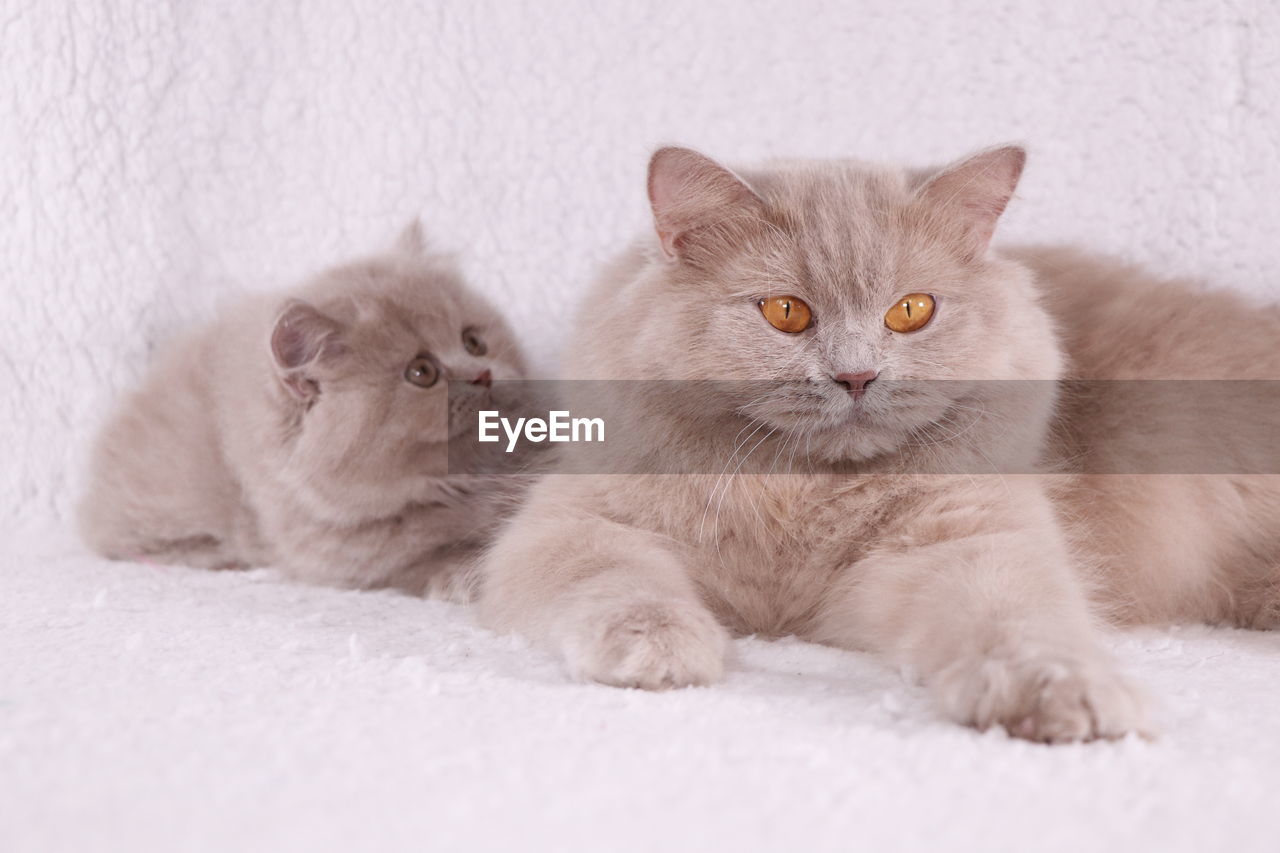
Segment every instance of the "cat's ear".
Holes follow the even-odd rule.
[[[308,303],[297,299],[291,299],[280,312],[273,327],[270,342],[271,351],[280,381],[290,394],[302,401],[315,397],[319,389],[312,370],[318,362],[341,351],[340,324]]]
[[[1025,163],[1026,151],[1018,146],[1004,146],[986,150],[945,168],[928,179],[918,190],[918,197],[938,209],[958,226],[962,252],[970,259],[984,254],[992,238],[998,220],[1013,195]]]
[[[687,148],[668,147],[657,150],[649,163],[648,192],[657,232],[664,254],[671,259],[682,257],[691,234],[700,229],[735,219],[759,218],[763,211],[763,203],[753,190],[739,177],[710,158]]]
[[[428,252],[428,242],[420,219],[416,217],[400,232],[395,244],[395,250],[400,253],[414,257],[421,257]]]

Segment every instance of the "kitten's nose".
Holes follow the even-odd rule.
[[[843,385],[849,394],[856,399],[860,397],[865,393],[867,388],[878,376],[878,372],[869,370],[858,372],[845,372],[837,374],[834,379],[838,384]]]
[[[486,388],[491,387],[492,381],[492,375],[490,369],[485,369],[474,379],[472,380],[470,384],[486,387]]]

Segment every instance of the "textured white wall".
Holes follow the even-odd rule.
[[[75,494],[86,440],[113,395],[138,377],[153,341],[208,313],[231,293],[286,284],[308,271],[389,239],[401,222],[420,211],[440,245],[457,249],[477,284],[505,304],[546,364],[565,336],[576,297],[598,263],[646,222],[641,179],[648,151],[658,142],[679,141],[736,162],[774,155],[847,156],[927,164],[1000,140],[1025,140],[1033,158],[1004,236],[1085,243],[1180,272],[1247,287],[1269,301],[1280,295],[1276,192],[1280,185],[1280,5],[1242,0],[1008,3],[910,2],[512,2],[186,2],[5,0],[0,9],[0,223],[3,410],[0,416],[2,518],[64,513]]]

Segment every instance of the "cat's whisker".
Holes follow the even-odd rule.
[[[713,535],[716,543],[717,557],[722,560],[720,548],[722,539],[719,534],[719,523],[725,498],[741,468],[760,445],[774,434],[775,430],[771,429],[759,439],[743,457],[734,471],[729,477],[725,487],[722,491],[717,505]]]
[[[765,530],[775,544],[782,544],[783,539],[780,531],[775,530],[775,525],[771,525],[760,515],[758,496],[752,496],[752,507],[754,515],[760,523],[760,529]],[[783,453],[788,445],[794,440],[798,441],[798,435],[794,433],[787,433],[780,444],[770,464],[769,469],[763,476],[772,476]]]
[[[758,424],[748,437],[735,446],[708,496],[699,527],[698,542],[702,541],[705,523],[712,502],[718,489],[735,457],[740,448],[756,434],[765,423],[759,419],[751,419],[739,432],[735,437],[735,440],[753,424]]]

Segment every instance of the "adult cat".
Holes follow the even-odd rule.
[[[1076,477],[975,472],[1058,470],[1079,434],[1055,428],[1056,382],[1069,368],[1039,282],[1028,265],[988,250],[989,241],[1024,167],[1021,148],[991,149],[935,173],[902,172],[846,162],[787,164],[741,177],[698,153],[677,147],[659,150],[650,164],[649,191],[658,239],[639,244],[609,269],[587,300],[567,362],[568,377],[596,379],[746,380],[741,399],[699,399],[695,408],[637,406],[628,417],[652,424],[686,476],[553,474],[539,485],[485,560],[481,616],[496,628],[519,631],[563,653],[574,675],[610,684],[651,688],[707,683],[721,676],[729,632],[799,636],[843,647],[875,650],[922,675],[949,716],[980,728],[999,723],[1019,736],[1052,742],[1115,736],[1145,728],[1142,702],[1100,648],[1087,591],[1095,571],[1122,570],[1126,553],[1086,554],[1084,544],[1124,540],[1065,529],[1061,505],[1087,516],[1088,502],[1071,501]],[[775,458],[800,452],[806,474],[733,474],[745,453]],[[1092,274],[1063,256],[1046,256],[1045,268],[1062,270],[1062,281]],[[1039,390],[1004,397],[1009,385]],[[749,394],[752,380],[768,386],[767,393]],[[963,474],[919,473],[933,465]]]

